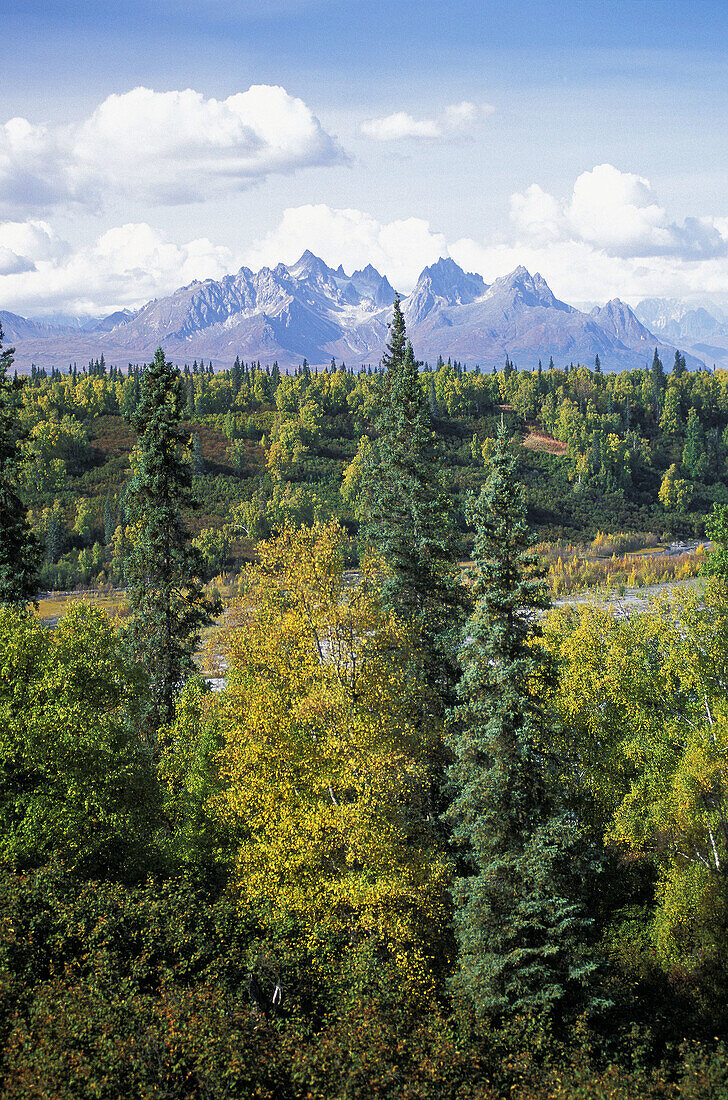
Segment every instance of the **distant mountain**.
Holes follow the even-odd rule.
[[[728,336],[728,326],[722,316],[723,311],[712,303],[702,304],[679,299],[669,299],[653,298],[641,301],[635,308],[635,312],[639,318],[655,332],[670,340],[687,341],[693,342],[716,336]]]
[[[275,359],[283,369],[294,367],[305,357],[313,365],[327,364],[332,357],[358,369],[362,363],[378,363],[384,350],[395,290],[371,264],[349,276],[342,267],[332,269],[308,250],[293,264],[253,271],[246,267],[219,280],[196,281],[164,298],[149,302],[135,313],[124,309],[100,320],[84,323],[83,330],[31,321],[9,313],[0,313],[7,341],[15,343],[18,368],[84,362],[103,353],[109,364],[148,361],[160,343],[173,361],[212,360],[218,367],[229,366],[236,357],[270,363]],[[521,367],[534,367],[540,361],[592,363],[598,353],[604,370],[647,365],[657,345],[667,365],[672,362],[675,348],[649,330],[619,298],[586,313],[557,299],[542,276],[520,267],[488,286],[480,275],[463,271],[452,259],[443,258],[423,270],[412,293],[401,300],[410,336],[418,358],[434,362],[440,354],[485,367],[501,366],[507,354]]]
[[[497,280],[471,301],[456,306],[438,305],[411,326],[412,340],[420,358],[436,359],[438,354],[449,355],[485,366],[500,366],[507,355],[521,367],[535,367],[540,359],[545,367],[552,355],[557,364],[574,361],[592,366],[597,354],[605,369],[643,366],[650,361],[657,344],[668,351],[670,363],[675,352],[646,330],[627,307],[617,300],[588,315],[558,299],[540,274],[531,275],[524,266],[520,266],[508,275]],[[417,289],[403,304],[406,318],[410,323],[409,302],[419,294]]]
[[[0,323],[3,329],[5,345],[24,341],[30,338],[55,339],[70,334],[74,331],[69,325],[59,325],[41,321],[35,321],[7,311],[0,310]]]
[[[136,312],[124,309],[115,312],[103,318],[86,321],[82,326],[83,330],[87,332],[108,332],[121,325],[126,323],[131,320],[136,316]]]
[[[406,300],[406,316],[409,326],[414,327],[429,319],[431,326],[436,317],[450,316],[448,312],[450,308],[469,304],[485,294],[488,288],[480,275],[465,273],[451,258],[441,258],[437,263],[424,269],[420,275],[414,291]]]
[[[728,366],[728,309],[718,301],[710,299],[649,298],[641,301],[635,308],[635,312],[642,322],[662,338],[677,344],[700,359],[706,365]]]
[[[612,335],[625,346],[631,349],[643,348],[646,354],[654,352],[655,342],[655,336],[640,321],[632,309],[616,297],[601,307],[595,307],[589,313],[603,329]]]

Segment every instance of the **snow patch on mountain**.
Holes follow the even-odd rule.
[[[180,363],[196,357],[228,367],[236,357],[278,363],[284,369],[296,366],[305,356],[312,365],[328,363],[332,357],[356,368],[365,363],[378,363],[385,349],[395,289],[371,264],[348,275],[341,266],[334,270],[307,249],[295,264],[264,267],[256,272],[246,267],[219,280],[195,281],[133,313],[123,309],[93,324],[88,331],[71,330],[0,313],[8,341],[16,343],[18,364],[60,365],[104,354],[107,361],[120,363],[150,360],[159,344]],[[488,285],[479,274],[465,272],[450,258],[442,258],[422,272],[412,293],[401,302],[417,358],[434,362],[440,354],[488,369],[502,364],[507,354],[519,367],[532,368],[540,361],[593,363],[597,353],[604,369],[647,366],[656,345],[668,364],[675,353],[662,331],[656,336],[636,312],[617,298],[586,313],[556,298],[544,277],[521,266]]]

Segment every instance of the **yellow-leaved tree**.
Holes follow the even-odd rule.
[[[555,701],[563,722],[562,754],[572,765],[571,775],[591,790],[596,825],[603,829],[605,839],[629,860],[651,861],[659,874],[654,899],[643,920],[643,963],[674,972],[704,972],[728,979],[726,932],[728,925],[728,668],[728,600],[723,582],[716,582],[702,594],[691,592],[657,602],[649,612],[616,619],[608,610],[591,607],[552,613],[545,635],[561,666]],[[620,951],[618,930],[613,945]]]
[[[223,743],[219,759],[221,787],[216,803],[229,835],[238,837],[232,879],[241,904],[271,930],[286,927],[323,975],[341,967],[344,958],[394,964],[403,982],[426,990],[445,950],[447,915],[447,864],[424,808],[428,804],[426,747],[410,723],[405,628],[383,613],[368,572],[346,573],[347,534],[336,523],[297,530],[286,529],[279,538],[259,545],[259,563],[249,571],[246,600],[226,638],[229,664],[227,689],[208,701],[208,720],[215,722]]]

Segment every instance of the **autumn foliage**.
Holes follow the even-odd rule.
[[[421,376],[397,304],[385,373],[354,379],[341,368],[314,379],[306,363],[293,379],[239,364],[219,380],[205,368],[179,374],[159,353],[149,370],[31,378],[17,409],[23,440],[0,418],[9,477],[20,448],[44,485],[94,473],[84,408],[100,428],[121,411],[139,431],[128,490],[103,502],[104,539],[87,546],[101,519],[89,490],[71,509],[61,495],[35,499],[48,577],[64,578],[71,566],[132,582],[131,618],[126,626],[79,602],[50,628],[25,603],[36,582],[15,586],[2,554],[0,605],[0,1098],[340,1100],[577,1100],[728,1097],[728,888],[728,514],[718,501],[707,526],[713,542],[701,587],[629,615],[586,604],[550,610],[546,570],[534,550],[527,508],[544,498],[519,486],[520,454],[506,418],[537,422],[567,447],[564,456],[527,452],[531,474],[558,462],[572,515],[603,491],[618,511],[651,480],[649,440],[662,439],[661,467],[714,484],[728,442],[709,421],[708,396],[725,405],[725,377],[636,372],[609,380],[582,368],[477,376],[445,362]],[[195,645],[217,602],[203,587],[202,562],[222,568],[243,528],[254,562],[242,570],[215,639],[222,680],[214,691],[194,669]],[[447,491],[439,432],[446,414],[491,417],[489,434],[456,444],[465,509]],[[250,460],[267,467],[248,494],[229,500],[207,449],[212,429],[226,437],[241,480]],[[592,551],[611,557],[610,581],[640,560],[634,536],[597,534]],[[204,489],[221,523],[199,526],[191,548],[183,522],[195,487]],[[13,497],[2,500],[32,566],[35,543]],[[457,525],[474,558],[470,584],[462,584],[455,554]],[[323,435],[326,420],[356,426],[348,448]],[[680,511],[689,504],[674,477],[660,507]],[[107,433],[104,453],[123,466],[126,441]],[[208,430],[191,443],[182,416],[202,418]]]

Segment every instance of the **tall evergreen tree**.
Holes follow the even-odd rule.
[[[679,377],[686,372],[686,363],[685,356],[678,350],[676,350],[672,373],[674,377]]]
[[[242,373],[239,356],[236,356],[236,358],[230,373],[231,391],[233,399],[236,397],[240,389]]]
[[[212,622],[212,616],[220,611],[219,603],[205,598],[199,578],[203,570],[199,551],[189,545],[181,511],[195,505],[190,489],[191,483],[190,445],[181,427],[185,406],[185,386],[178,370],[166,361],[161,347],[142,379],[140,402],[131,420],[138,437],[132,460],[132,474],[126,497],[127,522],[133,527],[133,546],[124,567],[130,584],[130,617],[127,634],[130,650],[148,671],[151,692],[150,727],[152,732],[173,720],[176,697],[186,676],[193,670],[192,659],[202,628]]]
[[[432,418],[436,418],[439,414],[436,389],[434,375],[430,373],[429,377],[428,388],[428,400],[430,413]]]
[[[658,349],[655,347],[654,355],[651,367],[651,374],[652,392],[654,412],[655,418],[659,418],[662,409],[663,397],[663,393],[666,382],[663,366],[658,354]]]
[[[431,416],[411,345],[407,340],[404,317],[397,296],[384,363],[383,410],[368,464],[362,541],[365,546],[381,554],[388,571],[383,581],[383,603],[416,631],[424,698],[434,717],[442,716],[457,677],[455,653],[463,603],[449,502],[442,486]]]
[[[708,456],[706,452],[706,438],[698,412],[695,408],[691,407],[688,414],[686,429],[686,439],[682,457],[682,462],[691,478],[702,481],[708,472],[709,466]]]
[[[2,349],[3,332],[0,324],[0,604],[22,604],[34,600],[39,588],[38,571],[41,555],[40,547],[27,522],[23,505],[16,491],[17,455],[15,400],[13,383],[6,375],[13,361],[14,348]]]
[[[191,437],[191,453],[192,471],[195,476],[200,476],[204,475],[205,469],[205,462],[198,432],[194,432]]]
[[[511,1014],[554,1015],[591,978],[595,965],[580,957],[579,944],[589,934],[580,904],[570,896],[569,881],[574,871],[569,852],[577,839],[572,819],[560,813],[553,801],[544,751],[546,718],[539,698],[550,679],[550,662],[538,641],[537,613],[549,605],[543,571],[531,549],[534,540],[527,525],[523,490],[516,477],[516,461],[505,427],[501,423],[486,482],[479,496],[469,502],[469,517],[475,528],[475,609],[465,626],[460,656],[464,672],[458,688],[459,705],[451,711],[449,741],[456,760],[449,770],[451,804],[445,816],[451,827],[458,869],[453,889],[459,960],[452,984],[478,1014],[499,1021]]]

